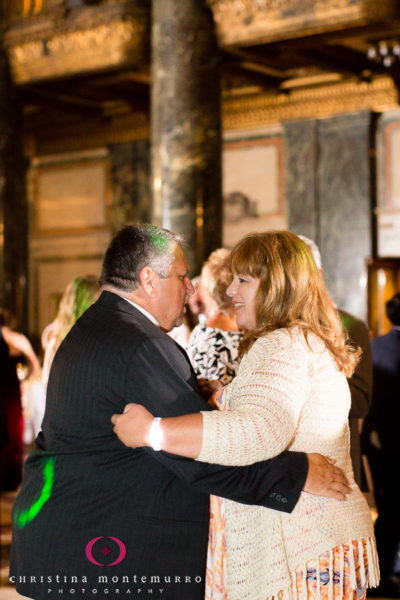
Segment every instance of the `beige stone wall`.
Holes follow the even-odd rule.
[[[92,274],[99,276],[104,253],[110,238],[110,230],[107,212],[111,193],[108,173],[109,169],[107,149],[98,149],[87,152],[82,152],[44,157],[33,161],[29,173],[29,198],[31,211],[30,256],[30,266],[29,270],[30,290],[29,316],[30,330],[40,335],[44,327],[54,318],[59,300],[67,284],[76,276]]]

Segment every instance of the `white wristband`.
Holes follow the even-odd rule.
[[[150,445],[154,451],[160,451],[163,437],[163,434],[161,428],[161,417],[155,417],[152,422],[149,431],[149,441]]]

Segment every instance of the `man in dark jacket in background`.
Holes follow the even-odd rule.
[[[398,293],[386,303],[386,314],[393,326],[386,335],[378,336],[371,341],[373,364],[373,394],[371,410],[365,421],[362,436],[363,446],[368,457],[372,473],[378,514],[375,529],[381,574],[381,585],[372,591],[372,595],[381,597],[400,598],[400,587],[394,573],[394,568],[400,547],[400,515],[398,495],[398,476],[400,472],[399,426],[400,422],[400,293]]]

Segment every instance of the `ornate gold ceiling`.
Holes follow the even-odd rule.
[[[395,0],[253,0],[204,0],[209,4],[214,16],[220,47],[224,102],[223,114],[224,126],[229,128],[252,127],[284,119],[322,116],[358,110],[381,110],[398,106],[396,87],[400,81],[400,62],[396,60],[386,68],[382,61],[367,59],[368,48],[375,46],[380,51],[379,42],[388,41],[389,46],[400,40],[400,3]],[[148,131],[150,70],[150,0],[3,0],[4,44],[8,53],[14,80],[18,88],[25,112],[24,128],[33,152],[51,151],[51,132],[58,131],[60,140],[69,135],[68,144],[106,143],[112,133],[114,139],[143,137]],[[82,123],[91,134],[79,141]]]
[[[286,39],[296,36],[302,37],[323,32],[330,32],[357,27],[363,27],[384,21],[388,24],[394,19],[399,19],[399,10],[397,0],[318,0],[206,0],[213,12],[220,42],[223,47],[229,46],[262,44],[274,41]]]

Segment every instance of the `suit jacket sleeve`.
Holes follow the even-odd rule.
[[[204,493],[217,495],[246,504],[255,504],[286,512],[292,511],[304,486],[308,470],[308,462],[305,453],[285,452],[274,458],[245,467],[226,467],[199,462],[162,452],[155,452],[150,449],[146,449],[153,457],[194,489]],[[165,417],[210,410],[209,406],[200,394],[196,377],[184,351],[179,349],[172,340],[163,338],[151,338],[143,342],[131,358],[128,367],[125,398],[130,402],[136,402],[142,404],[156,416]]]
[[[349,337],[349,342],[354,345],[362,348],[362,354],[360,360],[351,378],[348,379],[351,395],[351,406],[349,414],[349,418],[365,418],[371,406],[372,390],[372,356],[368,328],[364,322],[351,316],[343,315],[342,321]]]

